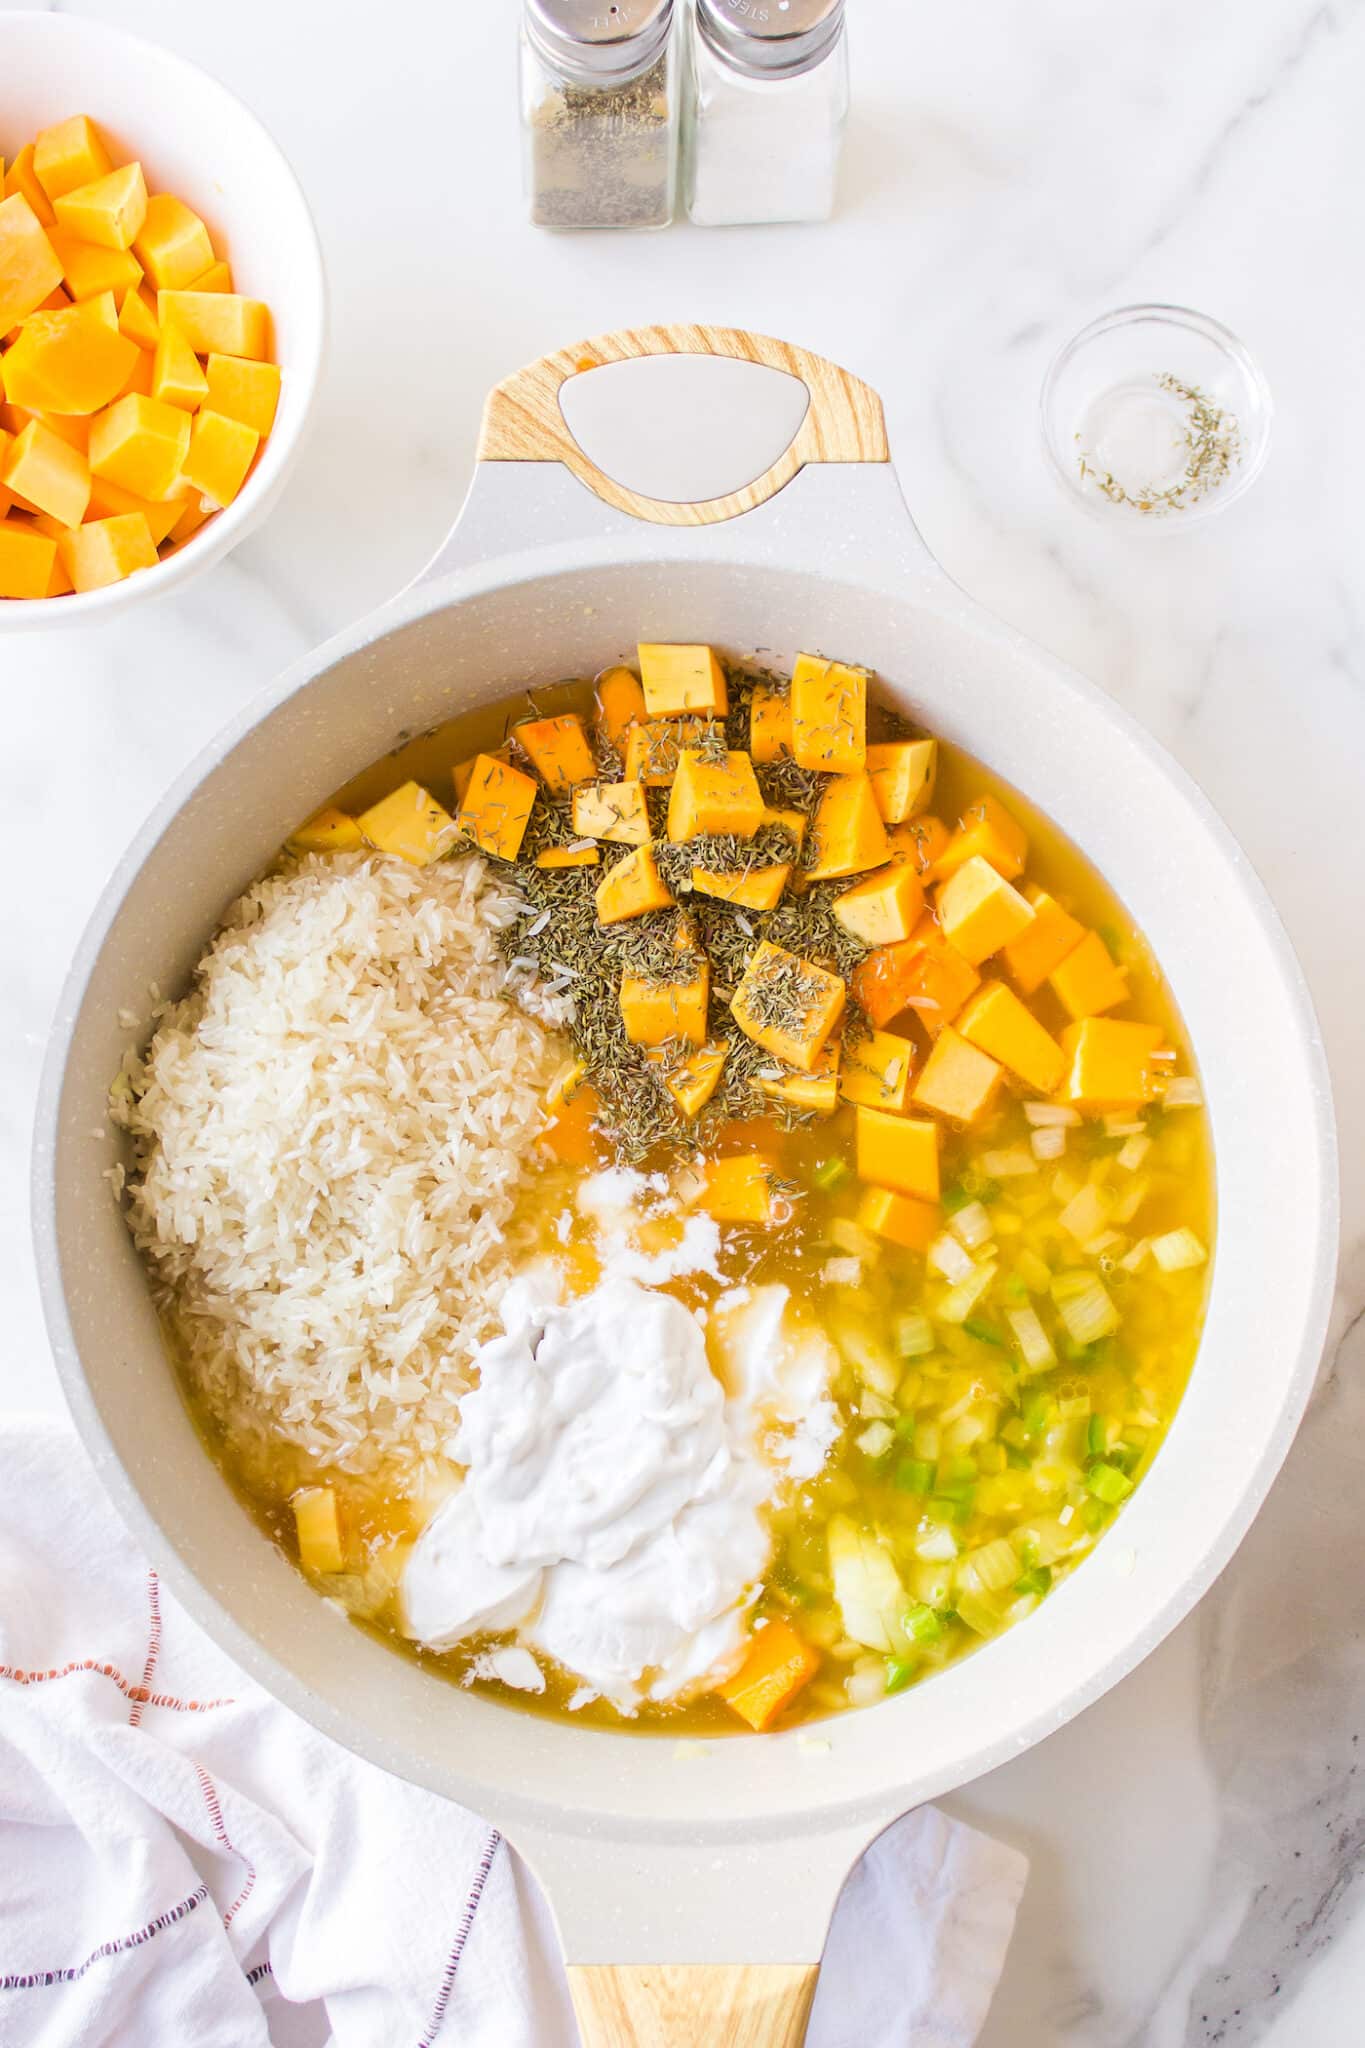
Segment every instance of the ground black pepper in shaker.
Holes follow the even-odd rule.
[[[620,0],[613,6],[597,0],[524,0],[521,53],[522,113],[530,217],[535,224],[559,229],[662,227],[673,218],[676,177],[678,106],[672,39],[673,0]]]

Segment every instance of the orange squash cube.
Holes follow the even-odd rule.
[[[181,522],[191,501],[178,493],[160,501],[146,499],[104,477],[92,475],[86,518],[102,518],[124,513],[140,513],[146,520],[154,545],[159,546]]]
[[[981,1119],[991,1107],[1002,1080],[1003,1070],[997,1061],[964,1039],[952,1026],[946,1026],[936,1040],[912,1092],[912,1101],[953,1121],[969,1125]]]
[[[89,441],[91,471],[147,499],[161,499],[171,494],[181,474],[190,445],[191,421],[183,410],[149,397],[130,395],[116,401],[92,423]]]
[[[613,843],[640,845],[650,842],[651,832],[643,786],[638,782],[598,782],[575,786],[572,797],[572,820],[575,833]]]
[[[364,835],[358,822],[335,807],[329,806],[318,811],[291,834],[287,843],[294,850],[304,852],[329,852],[359,850],[365,843]]]
[[[556,794],[568,793],[576,784],[595,780],[597,767],[580,718],[570,714],[525,722],[515,727],[514,734],[549,790]]]
[[[937,768],[937,740],[919,739],[868,745],[866,755],[866,765],[879,811],[887,824],[898,824],[925,810],[933,795]]]
[[[1089,931],[1047,977],[1049,984],[1073,1020],[1079,1020],[1108,1010],[1125,1001],[1129,994],[1127,975],[1113,960],[1098,932]]]
[[[867,670],[805,654],[797,654],[790,690],[791,748],[798,765],[812,770],[842,774],[862,772],[866,762],[866,702],[868,675]]]
[[[183,503],[183,507],[169,533],[169,539],[177,548],[195,535],[206,522],[213,517],[218,508],[196,493],[192,493],[184,500],[176,500],[177,505]]]
[[[690,883],[693,893],[732,902],[745,909],[768,910],[775,908],[780,901],[792,873],[789,862],[749,869],[716,871],[695,867],[691,870]]]
[[[649,720],[634,724],[626,732],[625,777],[628,781],[639,781],[647,787],[667,787],[673,783],[683,748],[693,744],[711,729],[703,718]]]
[[[2,479],[7,488],[66,527],[78,526],[85,515],[90,495],[91,478],[89,465],[84,455],[37,418],[29,421],[5,453]]]
[[[704,1185],[700,1204],[716,1221],[758,1226],[770,1224],[773,1220],[772,1163],[760,1154],[751,1153],[704,1161],[702,1169]]]
[[[643,688],[637,676],[628,668],[618,665],[603,671],[596,681],[595,690],[598,729],[609,744],[619,749],[632,726],[645,722],[647,717]]]
[[[233,292],[234,286],[230,264],[224,260],[217,260],[207,270],[191,281],[190,288],[202,292]]]
[[[674,645],[642,643],[636,647],[647,714],[652,718],[692,714],[722,718],[729,708],[724,671],[712,647],[701,645]]]
[[[955,1027],[965,1040],[991,1055],[1028,1086],[1047,1096],[1059,1085],[1066,1063],[1062,1049],[1022,1002],[1003,982],[986,982],[958,1016]]]
[[[857,1171],[862,1180],[936,1204],[940,1193],[938,1128],[934,1123],[861,1105],[856,1108]]]
[[[841,772],[826,787],[815,812],[812,829],[816,859],[806,872],[810,880],[838,879],[882,866],[890,856],[886,833],[867,775],[860,771]]]
[[[899,1113],[905,1109],[915,1062],[915,1050],[909,1039],[875,1029],[858,1038],[845,1034],[839,1092],[845,1100],[872,1108]]]
[[[142,227],[147,207],[147,192],[140,163],[135,162],[122,166],[53,199],[57,226],[74,239],[113,251],[128,252]]]
[[[1059,1041],[1066,1060],[1066,1071],[1058,1094],[1061,1101],[1090,1113],[1135,1108],[1157,1098],[1160,1070],[1151,1057],[1162,1044],[1164,1033],[1161,1026],[1092,1016],[1066,1026]]]
[[[1023,994],[1033,994],[1082,939],[1085,928],[1063,908],[1050,893],[1030,883],[1022,891],[1035,912],[1034,922],[1002,948],[1004,963],[1016,985]]]
[[[679,1064],[670,1066],[664,1073],[664,1084],[682,1116],[689,1120],[694,1119],[713,1097],[720,1082],[728,1050],[722,1042],[702,1045]]]
[[[233,501],[244,483],[259,444],[259,437],[254,429],[202,408],[193,418],[188,453],[182,465],[183,482],[220,506],[226,506]]]
[[[941,1226],[941,1209],[936,1205],[883,1188],[868,1187],[861,1197],[856,1220],[863,1228],[904,1249],[925,1251],[939,1233]]]
[[[160,331],[154,307],[141,287],[137,286],[126,291],[119,302],[119,331],[144,351],[154,351]]]
[[[356,822],[368,844],[419,867],[429,866],[449,850],[456,837],[455,823],[441,804],[417,782],[410,780],[361,814]]]
[[[193,350],[200,355],[216,353],[262,360],[269,356],[270,330],[269,308],[262,302],[231,293],[198,291],[185,289],[159,289],[158,294],[158,316],[162,326],[170,322],[182,331]]]
[[[811,1679],[819,1667],[819,1654],[804,1642],[788,1622],[774,1617],[752,1635],[745,1658],[736,1671],[717,1688],[719,1695],[757,1732],[765,1731]]]
[[[76,592],[91,590],[120,581],[139,570],[155,567],[158,557],[146,520],[139,513],[127,513],[88,522],[66,534],[58,545],[63,565]]]
[[[212,289],[201,284],[203,273],[215,263],[212,245],[205,224],[191,208],[172,194],[154,194],[148,198],[143,224],[133,242],[134,252],[156,290]]]
[[[113,167],[108,151],[96,126],[87,115],[77,115],[40,131],[34,142],[33,169],[50,203],[108,173]]]
[[[731,1001],[732,1016],[746,1035],[789,1065],[809,1074],[815,1069],[827,1039],[840,1021],[846,1002],[846,988],[842,978],[768,941],[762,941],[750,960]]]
[[[720,834],[752,838],[763,819],[764,805],[749,755],[741,751],[729,751],[717,759],[690,746],[681,752],[670,793],[667,826],[669,840],[679,844],[701,835]]]
[[[884,1025],[909,1006],[932,1037],[953,1019],[980,982],[978,971],[948,943],[932,916],[926,915],[909,939],[897,945],[877,949],[860,962],[853,979],[853,994],[874,1025]]]
[[[456,822],[459,832],[471,838],[483,852],[508,861],[516,859],[539,791],[534,779],[493,754],[479,754],[475,759],[470,777],[460,801]]]
[[[955,869],[937,893],[937,915],[946,940],[974,967],[1029,928],[1036,917],[1032,905],[981,855],[974,855]]]
[[[754,686],[750,696],[749,748],[752,760],[761,764],[770,763],[791,752],[792,731],[790,694],[762,684]]]
[[[113,295],[107,293],[64,309],[30,314],[4,358],[4,381],[9,402],[34,412],[83,415],[95,413],[118,397],[136,367],[140,350],[119,333]]]
[[[927,814],[910,819],[900,825],[891,827],[887,835],[892,858],[908,860],[921,878],[927,877],[951,839],[948,829],[940,818]]]
[[[207,390],[203,401],[205,408],[253,428],[263,440],[273,428],[281,387],[281,372],[277,365],[213,353],[208,356],[205,371]]]
[[[544,849],[535,856],[535,864],[539,869],[558,870],[601,865],[601,851],[595,846],[562,846]]]
[[[651,980],[627,973],[622,976],[619,1001],[627,1038],[632,1043],[656,1047],[675,1039],[684,1039],[699,1047],[705,1042],[710,982],[709,965],[704,955],[699,952],[684,955],[685,977],[668,981]]]
[[[1012,881],[1023,871],[1028,851],[1028,836],[1010,813],[993,797],[984,794],[966,808],[956,832],[935,862],[935,875],[944,880],[968,860],[978,855],[988,861],[1005,880]]]
[[[841,1050],[837,1042],[827,1040],[811,1072],[790,1071],[777,1076],[761,1075],[759,1081],[760,1090],[766,1098],[796,1110],[826,1116],[832,1115],[838,1107]]]
[[[674,900],[658,869],[650,845],[635,848],[606,872],[596,891],[596,911],[599,922],[606,926],[671,906]]]
[[[922,883],[910,864],[893,862],[837,896],[832,907],[835,917],[852,934],[871,948],[896,943],[908,939],[923,913],[924,895]]]
[[[0,518],[0,599],[32,599],[46,597],[57,555],[56,541],[31,526],[9,518]]]
[[[208,385],[206,376],[189,344],[174,326],[160,328],[153,357],[151,396],[160,402],[191,412],[197,410],[207,397]]]
[[[0,202],[0,335],[7,334],[10,329],[36,311],[62,280],[62,262],[44,227],[21,192]]]
[[[3,188],[6,198],[18,193],[25,198],[36,218],[46,229],[55,225],[55,214],[52,204],[37,177],[34,167],[35,146],[31,142],[22,148],[6,171]]]
[[[140,283],[143,272],[129,252],[82,241],[55,227],[50,232],[50,240],[62,265],[65,287],[72,299],[77,302],[112,291],[120,300]]]

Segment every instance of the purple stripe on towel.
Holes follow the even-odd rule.
[[[418,2048],[431,2048],[442,2026],[461,1961],[478,1908],[501,1838],[495,1829],[485,1845],[456,1934],[432,2011]]]
[[[131,1933],[101,1944],[80,1965],[0,1976],[0,1991],[25,1990],[78,1981],[95,1962],[145,1944],[166,1927],[186,1917],[205,1901],[208,1895],[206,1886],[201,1885],[177,1905]]]

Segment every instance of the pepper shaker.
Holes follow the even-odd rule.
[[[671,41],[674,0],[524,0],[521,46],[521,99],[530,218],[538,225],[561,229],[663,227],[674,211],[678,125],[677,69]]]
[[[832,213],[849,93],[844,0],[695,0],[690,32],[684,143],[687,211],[698,225],[731,225],[824,220]]]

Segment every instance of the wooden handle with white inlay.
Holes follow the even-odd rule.
[[[603,501],[638,518],[660,524],[695,526],[725,521],[765,503],[808,463],[886,463],[889,455],[881,401],[871,387],[821,356],[776,339],[739,330],[696,325],[670,325],[618,330],[549,354],[497,384],[486,401],[477,453],[480,462],[559,461]],[[779,458],[758,479],[723,497],[691,503],[654,499],[618,484],[589,459],[570,433],[560,405],[560,391],[567,378],[614,362],[659,355],[701,355],[744,360],[788,373],[806,385],[810,401],[798,432]]]

